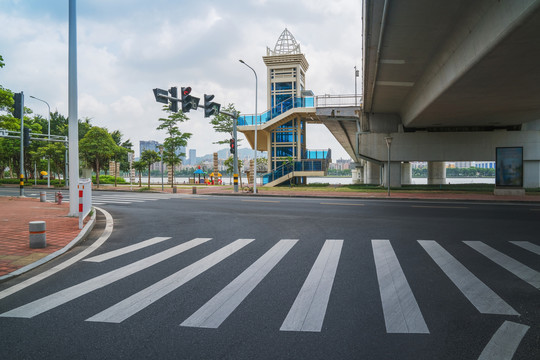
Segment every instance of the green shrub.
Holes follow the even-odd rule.
[[[115,183],[114,178],[114,176],[106,175],[100,175],[99,180],[100,180],[100,184],[113,184]],[[124,178],[118,177],[117,178],[117,184],[127,184],[127,183]],[[93,184],[97,184],[96,177],[97,176],[92,176],[92,180]]]

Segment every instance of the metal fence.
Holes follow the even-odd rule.
[[[315,107],[343,107],[358,106],[362,106],[362,102],[363,100],[362,95],[356,95],[319,95],[315,97]]]

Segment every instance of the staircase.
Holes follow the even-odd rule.
[[[273,171],[262,176],[263,185],[269,187],[273,187],[296,177],[321,177],[327,175],[328,166],[331,161],[331,149],[326,150],[308,150],[305,154],[306,159],[295,161],[281,165]]]

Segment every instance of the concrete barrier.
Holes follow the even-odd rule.
[[[45,221],[33,221],[29,223],[29,244],[30,248],[46,248],[46,225]]]

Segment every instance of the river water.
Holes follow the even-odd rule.
[[[326,183],[334,185],[337,184],[344,185],[348,185],[352,184],[352,177],[308,177],[308,184],[321,183]],[[446,184],[495,184],[495,177],[490,178],[446,178]],[[181,185],[182,184],[189,184],[189,177],[175,177],[175,184]],[[427,178],[412,178],[412,183],[420,185],[423,184],[427,184]],[[150,181],[153,184],[161,184],[161,177],[151,177]],[[227,178],[223,178],[224,184],[231,184],[231,179]],[[145,184],[148,178],[143,176],[141,181]],[[243,178],[242,180],[243,184],[247,183],[247,178]],[[138,183],[138,177],[136,177],[134,183]],[[124,179],[129,183],[129,177]],[[163,179],[166,183],[167,178]]]

